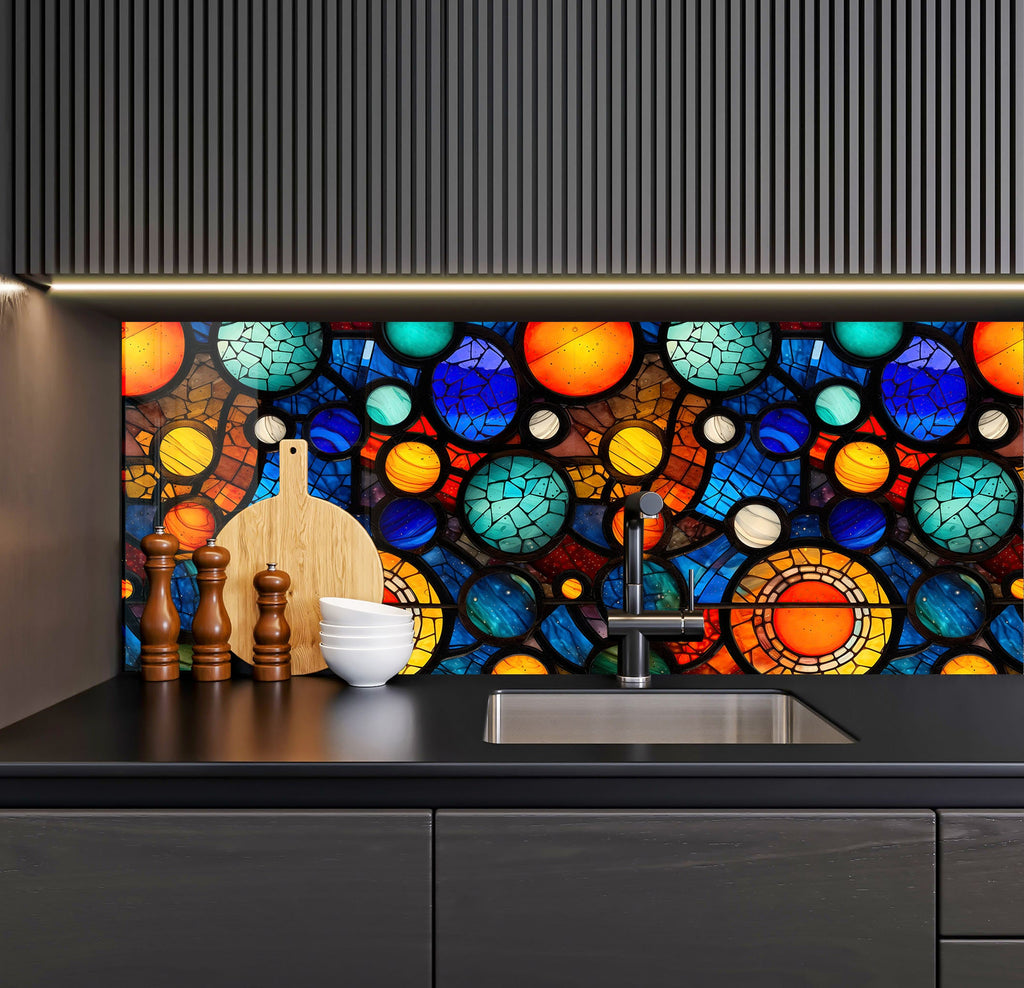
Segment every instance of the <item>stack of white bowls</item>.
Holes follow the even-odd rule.
[[[411,612],[394,606],[347,598],[320,597],[320,640],[322,656],[330,669],[352,686],[363,687],[380,686],[403,669],[412,655],[414,644],[413,617]]]

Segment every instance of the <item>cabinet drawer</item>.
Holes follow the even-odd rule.
[[[934,922],[934,816],[931,812],[611,811],[441,811],[436,814],[436,988],[540,988],[686,985],[690,988],[813,988],[838,984],[901,988],[934,988],[936,937]]]
[[[939,813],[939,832],[940,934],[947,937],[976,936],[999,938],[1024,937],[1024,813],[1017,811],[981,811],[943,812]]]
[[[1024,980],[1024,940],[943,940],[940,945],[940,982],[943,988],[1018,988]]]
[[[340,984],[429,988],[431,981],[431,813],[424,811],[30,811],[0,813],[0,984],[22,988],[198,988],[209,985],[239,985],[248,988]]]

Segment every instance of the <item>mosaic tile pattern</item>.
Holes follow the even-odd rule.
[[[701,642],[655,642],[651,661],[655,672],[695,674],[1004,674],[1022,671],[1021,405],[1024,323],[674,322],[670,323],[143,323],[124,326],[125,641],[127,666],[135,665],[145,584],[139,543],[159,512],[182,543],[173,588],[183,619],[183,665],[189,662],[188,632],[197,597],[191,551],[237,511],[278,491],[277,442],[295,436],[310,441],[310,491],[355,513],[372,533],[386,567],[386,599],[411,606],[417,638],[410,674],[613,672],[618,644],[606,636],[605,609],[622,603],[622,499],[635,490],[654,489],[666,508],[645,526],[644,597],[649,608],[679,608],[690,572],[706,612],[707,635]]]

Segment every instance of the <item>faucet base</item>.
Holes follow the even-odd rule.
[[[649,675],[645,676],[624,676],[620,675],[617,677],[620,687],[627,688],[648,688],[651,684],[651,678]]]

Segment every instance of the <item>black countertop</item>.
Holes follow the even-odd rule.
[[[613,681],[599,676],[521,677],[407,677],[375,690],[355,690],[330,677],[306,677],[279,684],[176,682],[150,685],[128,676],[113,679],[0,731],[0,806],[107,806],[624,807],[1024,807],[1024,677],[792,677],[781,683],[757,677],[655,677],[655,690],[788,690],[858,739],[850,745],[493,745],[482,740],[487,696],[496,689],[608,689]]]

